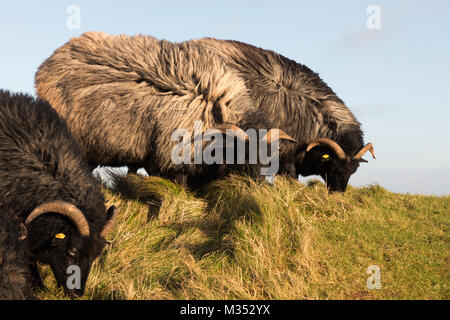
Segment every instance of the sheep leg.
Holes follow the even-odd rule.
[[[36,262],[32,262],[29,268],[30,269],[32,286],[35,289],[41,289],[45,288],[38,268]]]
[[[287,173],[288,175],[289,176],[295,179],[298,179],[298,175],[297,175],[294,163],[285,163],[283,167],[284,167],[281,173]]]
[[[137,170],[138,171],[140,167],[138,166],[132,165],[128,165],[128,174],[132,173],[133,174],[137,174]]]

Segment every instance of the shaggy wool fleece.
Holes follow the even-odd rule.
[[[203,46],[191,42],[173,43],[148,36],[108,35],[102,32],[89,32],[72,39],[54,52],[40,67],[36,75],[36,89],[39,97],[49,101],[61,116],[66,119],[69,127],[78,140],[91,164],[117,166],[121,165],[144,166],[150,171],[164,172],[173,167],[169,151],[178,143],[171,140],[171,134],[176,129],[186,129],[193,133],[194,121],[203,121],[203,131],[219,123],[240,123],[244,111],[254,109],[243,79],[232,69],[227,67],[222,59]]]
[[[228,65],[235,69],[244,80],[256,108],[267,117],[272,125],[283,130],[301,143],[307,144],[317,138],[328,138],[339,143],[347,154],[354,155],[363,145],[362,132],[360,128],[360,124],[346,105],[318,75],[306,66],[296,62],[270,50],[265,50],[239,41],[223,40],[211,38],[204,38],[190,41],[199,44],[209,49],[226,61]],[[348,139],[349,135],[356,139]]]

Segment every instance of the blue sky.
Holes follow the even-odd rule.
[[[392,191],[441,195],[450,193],[450,80],[450,0],[414,1],[398,0],[382,1],[378,0],[310,1],[132,1],[22,1],[18,0],[0,3],[0,88],[34,93],[33,83],[35,70],[53,51],[71,38],[92,30],[116,34],[146,34],[173,41],[181,41],[205,36],[238,40],[276,51],[309,67],[320,75],[354,113],[365,131],[365,140],[374,144],[377,159],[362,165],[349,183],[356,186],[378,183]],[[368,29],[365,22],[372,15],[366,11],[371,4],[381,9],[380,29]],[[69,29],[66,23],[71,14],[66,11],[73,4],[80,8],[80,29]]]

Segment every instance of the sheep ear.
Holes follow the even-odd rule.
[[[368,161],[362,158],[361,158],[357,160],[359,161],[357,162],[364,163],[368,163]]]
[[[105,223],[102,230],[100,234],[104,239],[107,235],[112,229],[115,223],[117,217],[118,211],[116,207],[114,206],[110,206],[112,207],[109,207],[106,214],[107,216]]]

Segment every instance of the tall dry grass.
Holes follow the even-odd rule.
[[[323,184],[315,182],[308,186],[283,177],[278,177],[273,185],[240,176],[235,176],[214,183],[201,192],[193,193],[174,183],[160,178],[130,175],[113,177],[117,190],[105,190],[109,205],[115,204],[120,210],[118,221],[109,239],[111,243],[93,266],[84,299],[449,299],[449,251],[450,197],[430,197],[391,193],[379,186],[349,189],[346,194],[328,194]],[[48,289],[38,294],[44,299],[65,299],[62,289],[57,289],[49,268],[42,267]],[[381,290],[369,289],[366,284],[369,275],[366,271],[371,264],[381,268]]]

